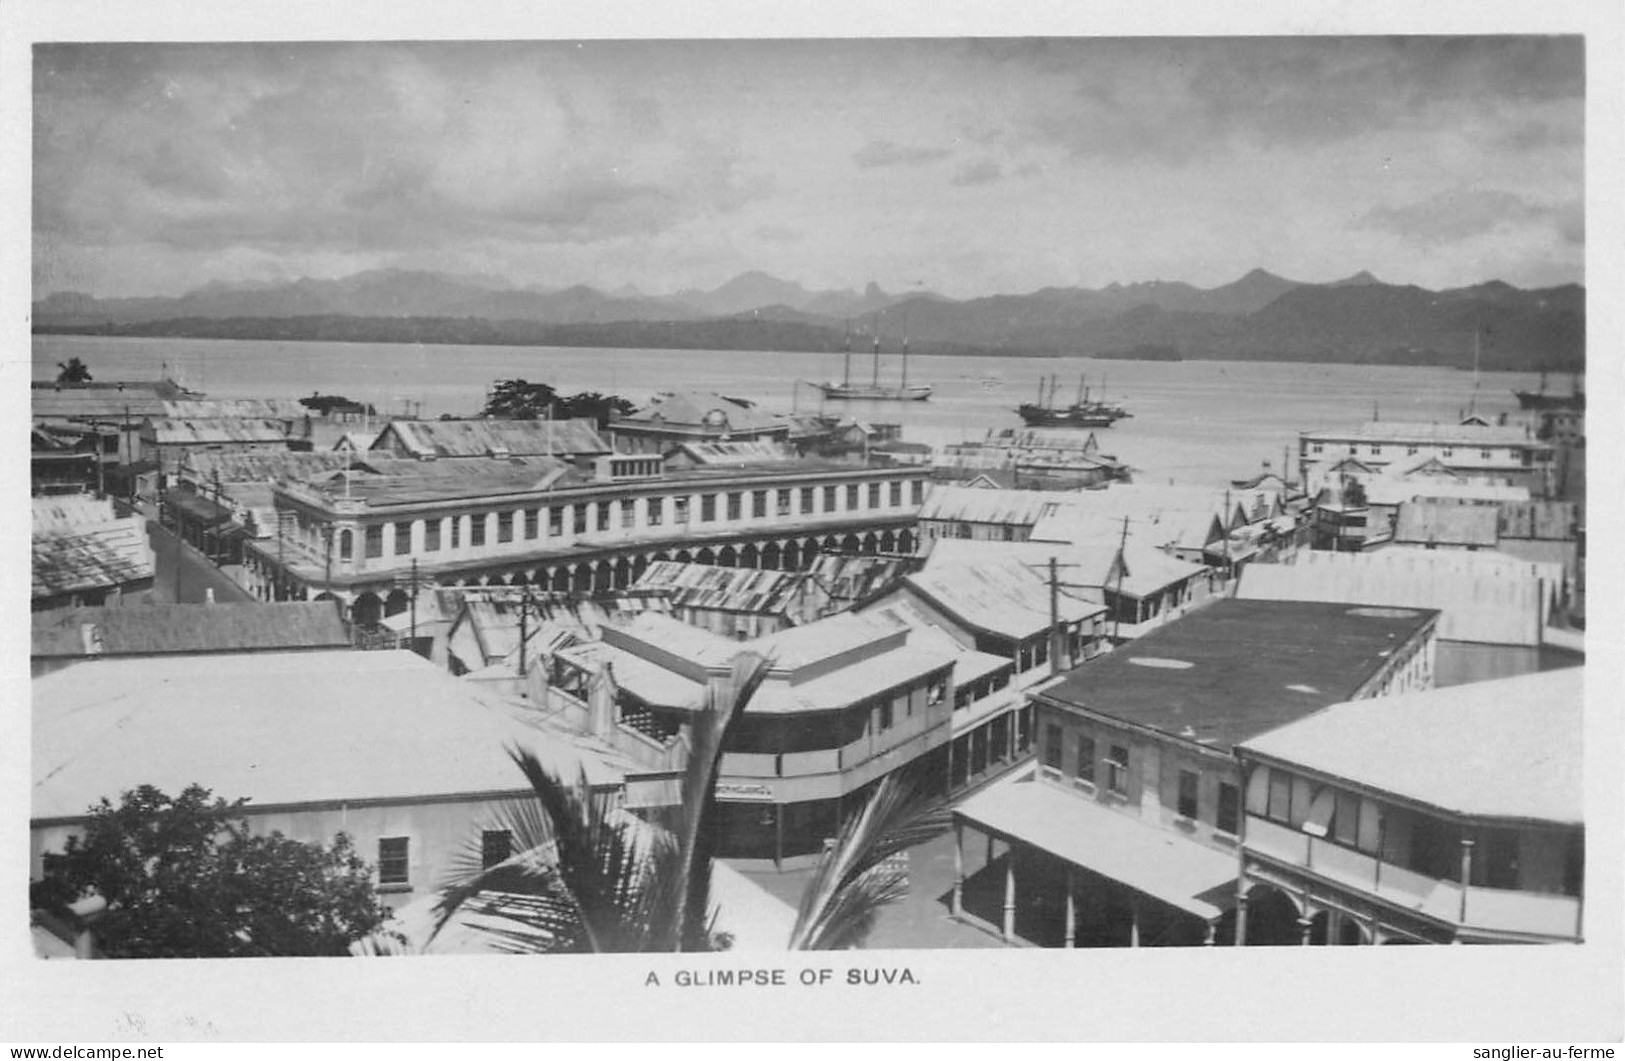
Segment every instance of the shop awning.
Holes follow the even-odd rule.
[[[1087,798],[1032,778],[1003,781],[972,797],[955,810],[955,817],[1005,838],[1037,848],[1060,859],[1106,877],[1205,920],[1216,919],[1232,906],[1239,865],[1236,855],[1210,848],[1161,828],[1147,825],[1121,812],[1104,808]]]

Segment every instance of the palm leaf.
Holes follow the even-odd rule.
[[[902,770],[887,776],[878,784],[862,810],[846,822],[833,846],[825,853],[804,891],[788,947],[794,950],[836,949],[861,945],[882,906],[904,899],[909,891],[906,865],[899,860],[910,848],[940,836],[949,826],[949,813],[946,804],[927,790],[925,774],[917,770]]]

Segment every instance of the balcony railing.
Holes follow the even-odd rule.
[[[1473,886],[1464,889],[1457,881],[1436,878],[1325,840],[1275,822],[1249,815],[1246,824],[1246,850],[1301,868],[1354,891],[1362,892],[1428,916],[1476,930],[1555,937],[1578,938],[1580,931],[1581,900],[1572,896]]]

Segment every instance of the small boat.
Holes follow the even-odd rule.
[[[930,385],[908,383],[908,339],[904,338],[902,346],[901,381],[897,386],[879,384],[879,371],[881,342],[878,334],[874,341],[872,380],[869,384],[853,383],[850,374],[850,334],[848,333],[845,349],[842,380],[812,384],[823,393],[825,398],[842,400],[923,401],[931,396],[934,388]]]
[[[1045,382],[1041,377],[1038,400],[1034,403],[1024,403],[1016,409],[1025,424],[1032,427],[1073,427],[1084,428],[1111,427],[1117,420],[1133,416],[1120,406],[1091,400],[1085,378],[1080,377],[1079,392],[1073,404],[1057,408],[1054,396],[1057,378],[1053,375],[1048,378],[1048,395],[1046,401]]]

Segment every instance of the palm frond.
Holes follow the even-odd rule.
[[[742,652],[734,657],[728,676],[708,684],[706,708],[693,724],[690,754],[684,775],[681,808],[675,824],[677,859],[657,898],[662,918],[670,918],[674,928],[671,949],[707,949],[711,921],[710,880],[715,831],[710,828],[719,766],[727,731],[755,694],[768,673],[769,661],[755,652]]]
[[[882,779],[861,811],[845,823],[835,843],[824,855],[804,891],[788,947],[794,950],[832,949],[858,945],[867,934],[879,909],[908,895],[907,869],[901,861],[908,849],[939,836],[948,828],[950,817],[946,804],[927,790],[925,776],[917,770],[903,770]]]

